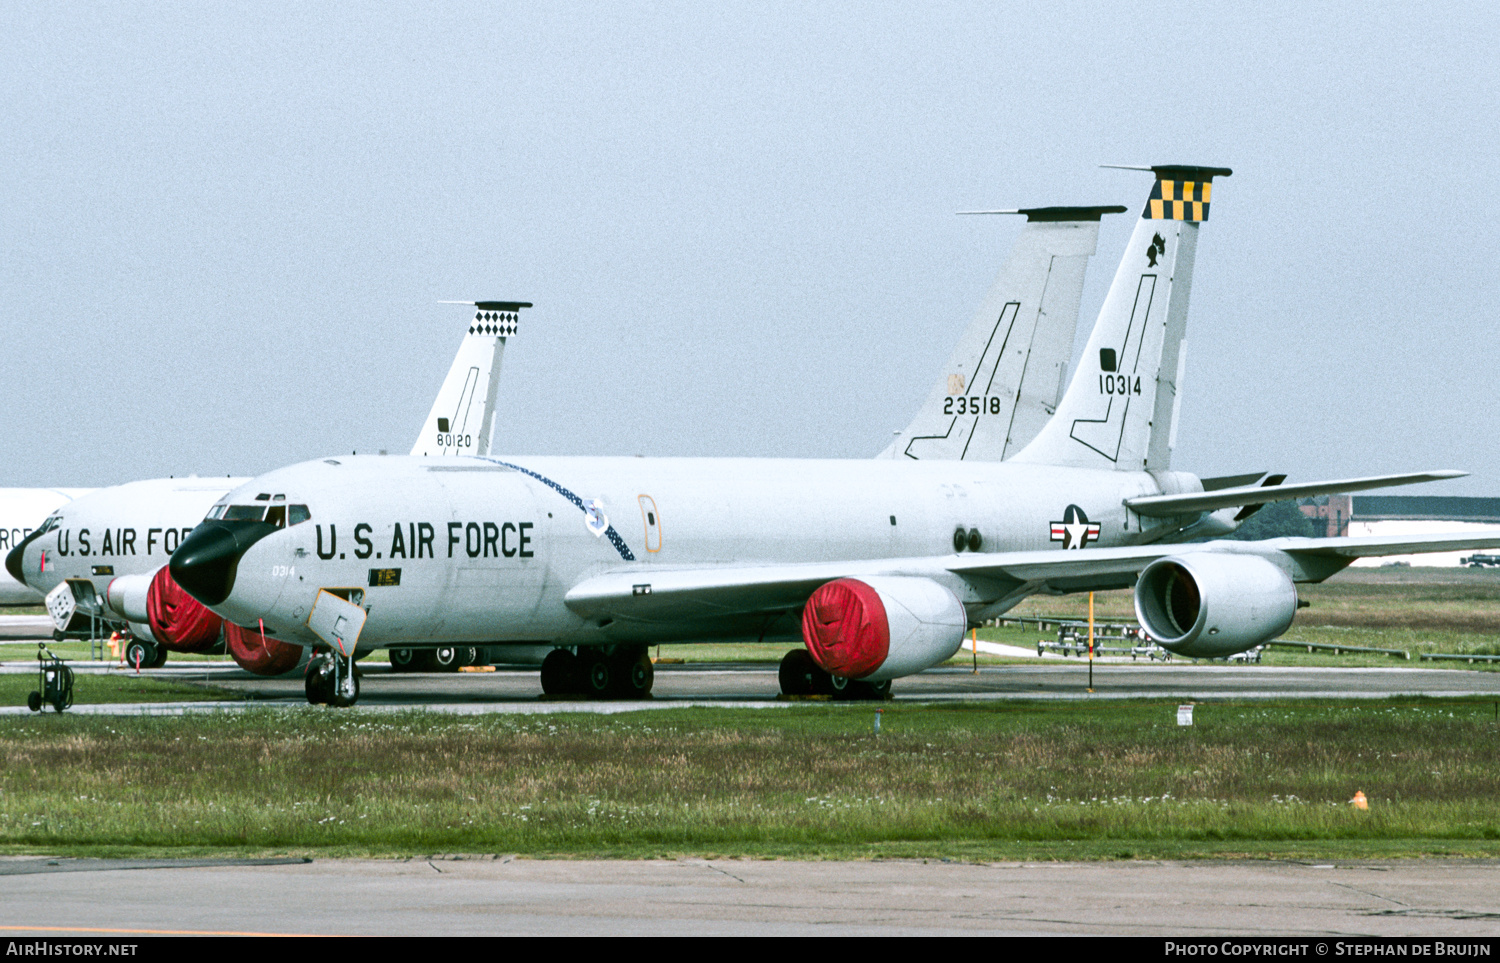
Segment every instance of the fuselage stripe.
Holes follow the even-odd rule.
[[[580,497],[554,481],[524,467],[485,456],[483,459],[525,474],[545,484],[574,504],[581,511],[587,514],[587,509]],[[616,549],[624,560],[634,561],[635,557],[616,530],[611,524],[606,530],[605,535]]]

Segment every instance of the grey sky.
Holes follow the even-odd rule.
[[[1151,178],[1098,163],[1229,165],[1201,239],[1190,315],[1188,373],[1175,467],[1211,474],[1274,469],[1307,479],[1456,466],[1476,477],[1425,489],[1433,493],[1500,495],[1495,378],[1497,91],[1500,16],[1491,5],[1015,5],[586,5],[166,4],[73,6],[9,2],[0,7],[0,303],[2,311],[0,485],[96,485],[175,473],[250,473],[339,451],[407,451],[456,348],[466,312],[439,299],[534,300],[505,359],[497,449],[513,453],[868,457],[912,416],[1021,226],[1014,219],[954,217],[961,208],[1123,202],[1133,213],[1106,220],[1083,305],[1090,326]]]

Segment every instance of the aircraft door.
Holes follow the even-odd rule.
[[[651,496],[643,494],[638,496],[645,533],[645,544],[647,552],[656,553],[661,550],[661,538],[660,515],[655,502]]]

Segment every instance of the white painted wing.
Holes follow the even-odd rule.
[[[950,584],[955,576],[971,584],[975,595],[997,598],[1025,585],[1027,591],[1075,592],[1130,587],[1141,569],[1157,558],[1203,552],[1258,555],[1276,561],[1296,582],[1320,582],[1359,557],[1500,548],[1500,529],[1485,532],[1399,537],[1281,538],[1256,542],[1230,541],[1091,549],[967,554],[928,557],[666,570],[652,568],[604,574],[580,582],[565,595],[566,606],[587,619],[620,618],[643,622],[665,622],[798,609],[818,586],[838,578],[883,575],[919,576]]]

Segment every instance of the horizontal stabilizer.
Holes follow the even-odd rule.
[[[1445,470],[1416,473],[1398,474],[1351,479],[1266,486],[1247,486],[1224,488],[1212,491],[1132,497],[1124,500],[1124,505],[1138,514],[1150,517],[1167,517],[1214,511],[1219,509],[1338,493],[1344,493],[1464,477],[1468,472]]]
[[[964,211],[955,212],[960,215],[988,215],[1011,214],[1025,215],[1030,222],[1100,221],[1102,215],[1108,213],[1124,213],[1128,209],[1122,205],[1108,205],[1106,206],[1082,206],[1076,207],[1058,206],[1024,209],[1011,209]]]

